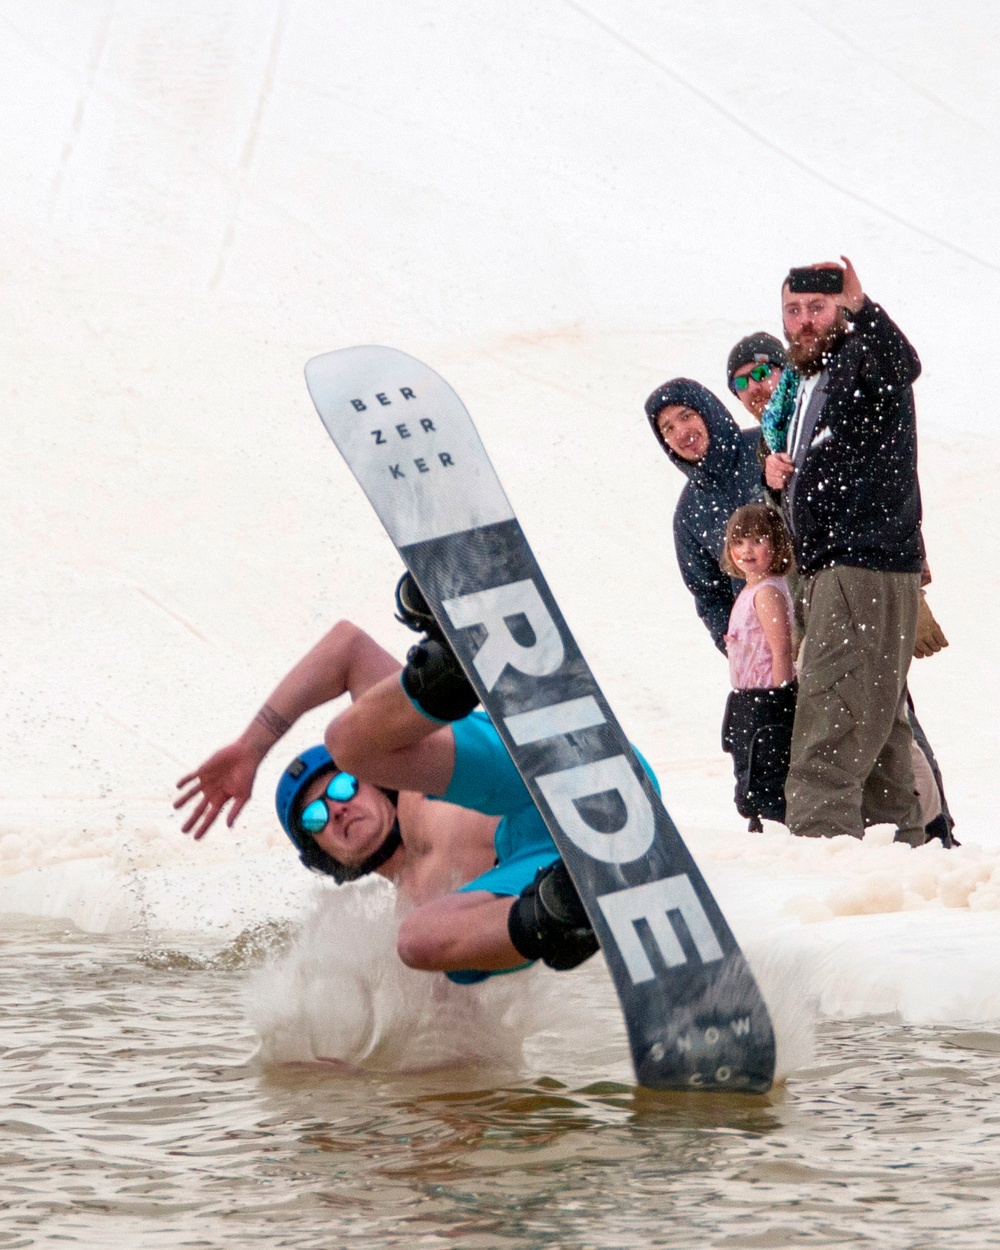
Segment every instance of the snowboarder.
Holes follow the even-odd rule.
[[[178,809],[198,800],[182,828],[200,840],[228,805],[227,824],[231,826],[249,799],[258,767],[273,746],[305,712],[348,693],[354,702],[329,725],[324,744],[301,753],[281,776],[276,797],[279,819],[306,865],[344,882],[374,871],[392,880],[416,907],[403,918],[398,939],[398,955],[410,968],[447,972],[454,980],[470,983],[540,958],[554,969],[571,969],[598,950],[598,942],[547,829],[487,715],[473,709],[478,700],[408,573],[396,591],[402,621],[425,635],[410,651],[404,668],[359,627],[341,621],[286,675],[242,734],[179,781]]]

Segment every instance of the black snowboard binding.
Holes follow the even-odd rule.
[[[451,723],[468,715],[478,704],[480,700],[411,574],[407,571],[398,581],[395,593],[397,610],[396,619],[413,631],[425,635],[408,652],[401,680],[407,695],[430,719]]]
[[[538,871],[533,882],[524,889],[512,908],[508,918],[508,933],[514,947],[528,959],[541,959],[549,967],[559,971],[572,969],[589,958],[601,948],[568,870],[560,859]]]

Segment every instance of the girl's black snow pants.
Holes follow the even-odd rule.
[[[791,739],[797,689],[795,681],[780,687],[732,691],[727,701],[722,733],[723,750],[732,754],[736,781],[735,802],[738,812],[750,820],[752,829],[759,829],[761,818],[785,822],[784,786],[789,764]]]

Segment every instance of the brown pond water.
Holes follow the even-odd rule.
[[[815,1062],[768,1098],[657,1095],[618,1081],[581,1080],[535,1072],[521,1080],[507,1072],[452,1070],[409,1076],[335,1073],[316,1066],[261,1066],[254,1058],[257,1040],[246,1020],[242,998],[249,965],[259,954],[243,943],[209,959],[139,941],[8,922],[0,935],[4,957],[0,1041],[0,1250],[32,1246],[162,1248],[195,1247],[587,1247],[764,1247],[852,1245],[874,1247],[1000,1247],[1000,1032],[904,1027],[889,1018],[822,1023]]]

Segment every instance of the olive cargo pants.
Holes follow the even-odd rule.
[[[906,679],[914,648],[920,575],[882,572],[840,565],[802,579],[805,634],[799,657],[799,685],[786,790],[787,824],[794,835],[831,837],[846,834],[861,839],[866,824],[893,823],[898,827],[897,839],[918,846],[925,840],[911,757],[912,732],[907,714]]]

